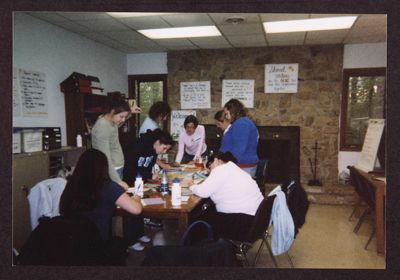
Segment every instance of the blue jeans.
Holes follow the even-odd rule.
[[[250,174],[251,177],[254,177],[256,173],[257,167],[256,165],[255,167],[243,168],[241,168],[241,169],[249,174]]]

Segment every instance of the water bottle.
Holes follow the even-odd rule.
[[[163,196],[168,194],[168,180],[167,175],[165,170],[163,170],[162,173],[162,178],[160,187],[161,195],[163,195]]]
[[[135,190],[135,194],[138,196],[143,197],[143,187],[144,183],[140,174],[138,173],[135,180],[134,186]]]
[[[82,138],[80,134],[77,134],[76,139],[76,146],[78,147],[82,147]]]
[[[181,191],[180,180],[177,178],[176,177],[173,181],[172,185],[171,200],[173,206],[180,206],[181,204]]]

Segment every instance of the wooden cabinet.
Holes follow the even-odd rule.
[[[28,237],[31,231],[31,226],[29,208],[29,204],[27,198],[27,192],[24,190],[32,187],[37,183],[48,178],[50,173],[50,158],[53,156],[58,156],[62,157],[64,165],[75,166],[81,154],[85,149],[84,148],[65,147],[55,150],[30,153],[14,154],[12,161],[12,202],[13,208],[12,212],[13,228],[13,247],[19,250]]]

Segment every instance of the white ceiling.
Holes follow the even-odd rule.
[[[360,14],[350,30],[345,30],[302,32],[275,34],[265,34],[261,23],[265,21],[273,21],[340,16],[331,14],[300,14],[266,13],[261,14],[241,13],[183,13],[121,18],[114,17],[105,12],[26,12],[30,15],[48,22],[125,53],[166,52],[172,50],[186,50],[209,49],[253,47],[328,44],[348,44],[386,42],[387,34],[387,16],[382,14]],[[136,31],[142,29],[175,27],[198,26],[215,24],[223,36],[183,39],[165,39],[151,40]],[[226,19],[232,17],[241,17],[245,19],[242,23],[234,24],[226,22]]]

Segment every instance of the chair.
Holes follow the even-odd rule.
[[[262,239],[261,243],[257,251],[257,253],[253,262],[253,266],[255,266],[257,262],[262,249],[264,243],[265,243],[274,263],[275,267],[277,267],[277,263],[273,255],[269,244],[267,238],[268,229],[272,208],[274,200],[276,196],[274,195],[264,199],[260,204],[257,210],[252,224],[249,229],[247,236],[244,240],[228,240],[234,244],[237,250],[237,255],[242,258],[246,266],[250,266],[250,264],[247,255],[248,250],[253,247],[253,245],[257,240]]]
[[[268,164],[268,160],[262,159],[264,160],[259,160],[257,164],[256,173],[254,177],[253,178],[257,183],[259,187],[262,194],[265,195],[265,191],[266,175],[267,168]]]
[[[351,220],[351,219],[355,213],[361,206],[363,202],[360,189],[360,176],[358,176],[358,172],[355,170],[354,166],[347,166],[350,172],[350,182],[357,194],[358,198],[353,210],[348,219],[350,222]]]

